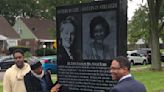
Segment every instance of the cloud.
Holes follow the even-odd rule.
[[[131,0],[133,1],[128,0],[128,20],[132,20],[131,19],[134,14],[135,10],[139,8],[140,4],[144,5],[145,3],[146,5],[147,0]]]

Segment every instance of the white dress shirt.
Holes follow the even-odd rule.
[[[124,79],[131,77],[133,76],[130,74],[127,75],[122,77],[119,81],[119,82],[123,80]]]

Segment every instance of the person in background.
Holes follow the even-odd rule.
[[[23,62],[25,61],[24,58],[24,54],[22,50],[18,49],[13,52],[13,56],[15,60],[15,64],[9,68],[6,72],[4,76],[3,83],[3,92],[26,92],[26,90],[24,82],[24,77],[26,74],[27,73],[30,71],[30,67],[27,63]]]
[[[44,71],[42,68],[42,66],[41,62],[36,59],[32,58],[31,58],[28,63],[30,64],[31,70],[31,71],[27,73],[24,77],[24,78],[25,85],[27,92],[50,92],[51,88],[54,86],[52,80],[51,81],[51,76],[49,72],[48,71]]]
[[[113,80],[119,81],[118,82],[118,84],[113,87],[110,92],[146,92],[145,86],[139,82],[135,80],[131,74],[130,73],[130,63],[126,57],[120,56],[115,58],[114,58],[111,64],[110,68],[110,72]]]

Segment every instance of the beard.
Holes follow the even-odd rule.
[[[17,61],[16,63],[15,63],[17,67],[21,69],[22,67],[23,69],[24,63],[24,62]]]

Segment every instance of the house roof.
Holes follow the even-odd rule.
[[[0,35],[2,35],[10,39],[16,39],[20,38],[19,33],[18,35],[12,27],[3,16],[0,16]]]
[[[55,28],[56,26],[54,21],[50,20],[43,19],[29,18],[21,18],[21,19],[31,31],[38,39],[54,39],[53,33],[54,35],[55,33]]]

